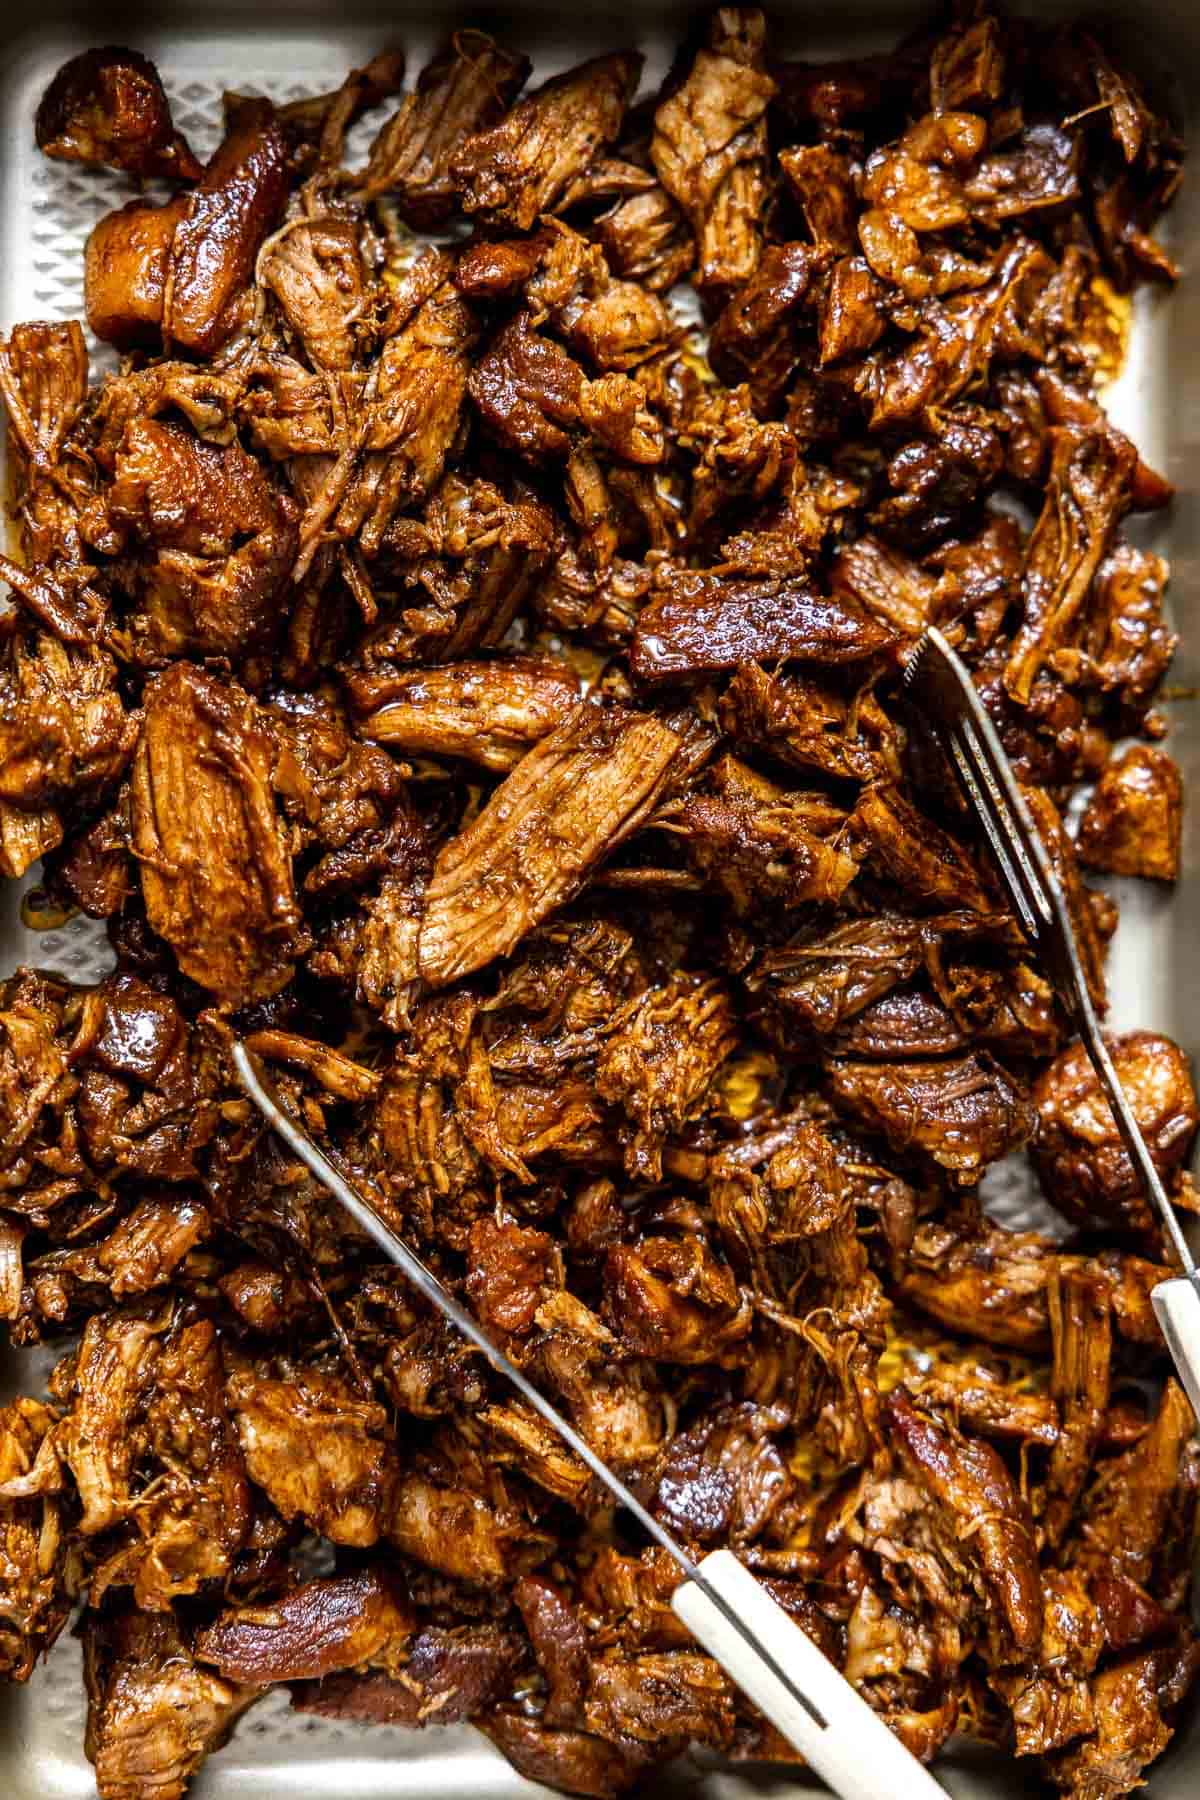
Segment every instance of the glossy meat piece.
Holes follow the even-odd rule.
[[[914,1407],[901,1387],[888,1397],[885,1408],[900,1458],[940,1511],[940,1526],[956,1541],[972,1540],[995,1612],[987,1621],[989,1653],[994,1662],[1018,1659],[1038,1646],[1042,1629],[1042,1599],[1033,1526],[1001,1458],[991,1447],[940,1425]]]
[[[60,67],[41,99],[35,117],[35,138],[39,149],[52,158],[108,166],[135,176],[195,181],[202,171],[182,135],[174,129],[169,105],[155,66],[138,51],[114,46],[83,52]]]
[[[609,1250],[605,1263],[605,1311],[629,1352],[658,1361],[688,1364],[708,1362],[746,1338],[750,1325],[750,1308],[731,1271],[697,1238],[645,1237],[636,1245],[618,1245]]]
[[[563,721],[579,700],[579,682],[555,660],[531,658],[509,658],[502,661],[457,663],[437,669],[390,674],[380,671],[350,679],[350,689],[364,735],[408,753],[456,756],[498,772],[512,769],[530,747]]]
[[[1131,746],[1107,765],[1080,821],[1078,841],[1080,859],[1090,867],[1122,875],[1131,875],[1164,881],[1176,881],[1179,872],[1182,828],[1183,788],[1179,769],[1171,755],[1156,746],[1141,744]]]
[[[143,895],[151,927],[169,942],[186,974],[225,998],[248,997],[277,991],[291,977],[297,919],[290,857],[271,794],[272,747],[257,705],[236,685],[225,685],[192,665],[178,662],[156,679],[146,694],[146,717],[133,771],[132,843],[141,861]]]
[[[521,1775],[532,1781],[546,1783],[566,1794],[583,1796],[590,1800],[613,1800],[630,1789],[654,1759],[653,1753],[628,1738],[618,1744],[576,1729],[553,1729],[521,1712],[498,1709],[480,1719],[479,1726]]]
[[[731,1004],[718,983],[701,981],[680,972],[667,984],[647,991],[616,1017],[596,1063],[596,1090],[609,1102],[620,1106],[629,1118],[625,1156],[627,1174],[637,1182],[653,1182],[661,1176],[661,1145],[700,1107],[714,1077],[736,1042]]]
[[[756,8],[728,8],[716,13],[711,23],[708,47],[698,50],[686,79],[656,109],[650,155],[658,178],[689,219],[697,245],[697,283],[703,292],[723,298],[753,274],[761,249],[760,218],[766,190],[766,112],[777,86],[765,70],[765,19]]]
[[[882,913],[871,918],[851,919],[825,933],[805,934],[790,945],[763,952],[756,965],[752,984],[766,988],[781,1007],[818,1033],[827,1036],[919,970],[922,959],[922,935],[919,923],[898,913]]]
[[[833,665],[860,662],[890,650],[893,635],[843,600],[820,594],[804,576],[755,580],[718,570],[698,571],[668,565],[658,572],[655,592],[639,615],[630,654],[631,666],[638,680],[651,683],[736,667],[740,663],[788,658]]]
[[[581,412],[584,377],[580,368],[559,345],[532,330],[524,313],[505,327],[469,375],[468,389],[487,427],[505,448],[515,451],[534,462],[565,456],[570,444],[567,429],[578,421]]]
[[[91,486],[84,472],[63,454],[79,423],[88,392],[88,353],[79,321],[64,323],[32,323],[14,326],[6,342],[0,341],[0,386],[8,421],[7,453],[12,464],[12,497],[27,574],[13,588],[48,628],[68,642],[89,643],[102,626],[103,602],[86,586],[85,554],[80,539],[81,514],[91,498]],[[6,580],[13,584],[7,557],[1,566]],[[38,596],[49,588],[51,607]],[[57,590],[66,589],[57,605]]]
[[[585,702],[522,760],[467,829],[440,852],[426,895],[418,946],[418,970],[425,981],[438,987],[511,951],[530,929],[580,890],[598,862],[644,822],[683,748],[679,734],[652,715]]]
[[[406,1556],[455,1579],[491,1585],[508,1582],[546,1558],[553,1546],[552,1538],[531,1528],[525,1518],[501,1496],[492,1501],[465,1484],[445,1485],[416,1471],[403,1475],[396,1488],[387,1527],[389,1541]]]
[[[676,284],[690,270],[695,258],[694,240],[684,216],[664,188],[656,184],[645,191],[627,197],[598,219],[595,229],[614,274],[642,283],[651,292],[663,292]]]
[[[363,196],[391,195],[401,218],[414,229],[428,229],[445,221],[453,213],[458,185],[450,165],[467,140],[491,129],[517,95],[531,68],[527,57],[504,51],[482,32],[457,32],[452,41],[421,72],[414,90],[378,131],[360,179]]]
[[[806,226],[815,247],[838,257],[855,251],[857,242],[854,226],[855,198],[851,165],[847,157],[826,143],[799,146],[780,152],[780,167],[803,213]]]
[[[369,1567],[355,1573],[307,1581],[270,1606],[229,1607],[196,1636],[192,1651],[198,1662],[213,1665],[227,1681],[263,1686],[273,1682],[319,1678],[341,1669],[378,1664],[395,1671],[413,1629],[412,1616],[385,1574]]]
[[[709,362],[731,387],[744,380],[749,386],[757,413],[768,415],[784,392],[800,354],[790,321],[807,296],[814,262],[809,248],[799,243],[768,246],[751,278],[730,299],[714,324],[709,341]]]
[[[490,228],[505,226],[526,232],[555,204],[585,161],[616,140],[640,73],[641,58],[630,51],[595,58],[555,77],[511,107],[497,125],[471,134],[450,160],[450,173],[460,192],[463,210]]]
[[[1177,643],[1163,618],[1162,605],[1168,570],[1162,559],[1118,540],[1099,568],[1093,587],[1090,628],[1085,645],[1090,662],[1087,672],[1105,694],[1113,694],[1131,723],[1141,724],[1152,693],[1168,669]]]
[[[795,1491],[795,1481],[770,1433],[770,1414],[743,1406],[697,1424],[674,1439],[658,1481],[655,1504],[670,1529],[692,1543],[743,1545],[759,1537]]]
[[[449,1628],[429,1627],[417,1633],[396,1676],[380,1673],[335,1675],[293,1686],[292,1702],[297,1711],[318,1716],[416,1728],[429,1724],[450,1725],[477,1715],[508,1692],[521,1660],[523,1645],[518,1635],[489,1624]]]
[[[552,1240],[546,1233],[481,1217],[471,1227],[468,1239],[466,1289],[476,1314],[486,1330],[499,1336],[528,1333],[544,1300],[562,1285],[561,1265]]]
[[[24,1487],[34,1474],[40,1453],[57,1420],[55,1412],[37,1400],[18,1398],[0,1412],[0,1604],[3,1610],[0,1628],[0,1671],[6,1680],[28,1681],[39,1657],[54,1643],[68,1615],[70,1602],[67,1590],[68,1550],[57,1498],[50,1494],[8,1495],[7,1486]]]
[[[648,1654],[632,1658],[615,1651],[599,1659],[593,1668],[584,1718],[589,1730],[619,1744],[631,1739],[653,1745],[658,1753],[691,1742],[726,1749],[732,1739],[734,1690],[727,1675],[712,1658],[690,1650]]]
[[[1011,1710],[1018,1755],[1046,1754],[1094,1732],[1097,1724],[1092,1688],[1089,1679],[1104,1647],[1104,1627],[1083,1575],[1074,1570],[1042,1570],[1043,1611],[1042,1642],[1034,1668],[993,1673],[989,1681]]]
[[[249,100],[236,108],[227,136],[210,161],[187,202],[172,239],[168,263],[169,304],[163,322],[166,337],[186,351],[206,358],[219,348],[235,329],[238,303],[252,275],[258,250],[282,211],[287,191],[286,148],[271,104],[264,100]]]
[[[230,1375],[226,1396],[252,1482],[264,1489],[275,1508],[286,1521],[299,1518],[333,1542],[365,1549],[375,1544],[387,1528],[396,1480],[393,1451],[383,1437],[387,1421],[384,1408],[356,1399],[340,1381],[308,1372],[295,1382],[272,1379],[239,1370]]]
[[[109,496],[110,517],[145,548],[136,580],[144,610],[133,625],[153,658],[175,655],[238,655],[262,644],[272,633],[297,549],[296,506],[273,488],[258,463],[235,443],[219,448],[182,427],[146,418],[133,419],[118,449]]]
[[[758,747],[794,767],[867,782],[899,773],[895,728],[868,686],[845,692],[832,680],[820,681],[816,676],[774,677],[753,662],[738,666],[719,704],[719,718],[730,736]]]
[[[258,1697],[260,1689],[227,1682],[195,1662],[172,1615],[149,1615],[131,1610],[102,1617],[90,1612],[84,1626],[84,1669],[89,1705],[84,1749],[94,1766],[99,1800],[179,1800],[208,1753],[222,1744],[241,1713]]]
[[[573,350],[599,371],[628,371],[664,349],[672,333],[672,321],[664,303],[636,282],[614,279],[602,250],[558,222],[549,229],[536,272],[525,286],[526,299],[537,317],[544,313]]]
[[[51,1265],[57,1274],[68,1272],[78,1280],[107,1286],[116,1300],[145,1293],[170,1282],[192,1249],[210,1234],[212,1222],[207,1209],[193,1198],[182,1197],[173,1199],[142,1199],[110,1234],[93,1247],[53,1255],[41,1261],[43,1269]]]
[[[960,1186],[974,1185],[986,1167],[1024,1144],[1034,1132],[1035,1114],[1021,1090],[996,1062],[973,1054],[955,1061],[887,1064],[834,1063],[830,1072],[830,1091],[841,1107],[871,1128],[882,1132],[896,1151],[915,1149],[931,1157]]]
[[[1200,1650],[1190,1635],[1187,1640],[1116,1663],[1097,1674],[1092,1681],[1092,1702],[1097,1734],[1046,1758],[1045,1772],[1058,1788],[1083,1800],[1114,1800],[1142,1785],[1141,1772],[1163,1751],[1174,1732],[1167,1722],[1193,1683],[1200,1663]]]
[[[1075,1557],[1089,1571],[1120,1576],[1146,1587],[1152,1583],[1156,1561],[1161,1553],[1180,1464],[1195,1422],[1183,1390],[1173,1378],[1167,1378],[1150,1430],[1131,1448],[1097,1466],[1094,1479],[1084,1497],[1078,1521]]]
[[[1086,1225],[1105,1220],[1158,1245],[1159,1223],[1126,1151],[1107,1099],[1080,1043],[1069,1047],[1040,1075],[1032,1093],[1039,1120],[1032,1150],[1041,1183],[1054,1206]],[[1173,1041],[1151,1033],[1134,1031],[1109,1040],[1119,1078],[1145,1135],[1154,1163],[1167,1182],[1186,1161],[1200,1118],[1189,1062]]]
[[[1018,702],[1027,703],[1038,673],[1052,653],[1069,650],[1078,638],[1080,613],[1125,508],[1135,455],[1128,441],[1111,432],[1063,426],[1051,432],[1052,451],[1045,505],[1027,545],[1024,581],[1024,619],[1014,641],[1004,673],[1005,690]]]
[[[901,552],[872,535],[866,533],[838,553],[833,566],[833,589],[861,604],[868,614],[893,630],[915,639],[930,625],[938,623],[950,596],[946,593],[947,584],[928,573]]]

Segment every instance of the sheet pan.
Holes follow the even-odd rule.
[[[225,6],[190,0],[136,7],[87,5],[87,0],[5,1],[0,12],[0,323],[82,316],[82,244],[96,218],[131,195],[125,177],[44,160],[32,144],[33,109],[48,79],[66,56],[96,43],[130,42],[160,66],[178,124],[202,156],[218,141],[222,90],[257,91],[280,101],[335,87],[348,67],[391,43],[406,48],[410,77],[453,26],[472,22],[532,55],[538,80],[599,49],[632,42],[646,54],[645,85],[658,82],[693,8],[646,0],[630,7],[563,8],[542,0],[512,0],[508,8],[424,5],[398,0],[384,10],[360,0],[264,0]],[[1180,489],[1170,515],[1152,522],[1141,539],[1170,557],[1174,572],[1170,604],[1183,641],[1170,677],[1171,744],[1191,795],[1200,794],[1200,701],[1187,696],[1200,682],[1200,176],[1189,171],[1168,235],[1185,272],[1181,291],[1140,296],[1125,368],[1106,400],[1112,416]],[[200,1800],[514,1800],[550,1792],[523,1780],[469,1727],[411,1732],[393,1727],[359,1727],[292,1714],[282,1692],[254,1707],[190,1789]],[[1113,1025],[1162,1029],[1200,1056],[1200,804],[1192,803],[1185,828],[1183,876],[1174,895],[1115,880],[1122,916],[1110,966]],[[67,1633],[27,1687],[0,1689],[0,1792],[9,1800],[82,1800],[96,1791],[82,1748],[84,1706],[78,1645]],[[1107,10],[1135,65],[1186,131],[1200,111],[1200,8],[1194,0],[1132,1]],[[776,39],[789,54],[829,58],[885,47],[933,9],[910,0],[842,0],[832,9],[803,0],[777,0]],[[18,884],[0,882],[0,975],[27,961],[79,980],[95,980],[109,963],[102,929],[81,918],[56,931],[32,933],[20,924]],[[815,1792],[802,1773],[684,1762],[657,1778],[655,1795],[728,1800]],[[938,1774],[959,1800],[1005,1800],[1032,1792],[1031,1775],[968,1748],[938,1764]],[[1200,1791],[1200,1710],[1195,1708],[1145,1790],[1155,1800],[1193,1800]],[[37,1390],[54,1355],[0,1352],[0,1395]],[[1011,1180],[996,1195],[1008,1223],[1024,1222],[1036,1202]],[[1072,15],[1082,6],[1036,4],[1039,16]],[[375,128],[370,119],[357,128],[360,141]]]

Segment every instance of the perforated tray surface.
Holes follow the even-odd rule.
[[[99,42],[132,43],[157,61],[179,126],[202,158],[218,143],[224,90],[261,93],[279,102],[326,90],[388,43],[406,49],[410,81],[447,32],[461,24],[478,24],[535,58],[535,82],[602,48],[633,42],[646,54],[645,86],[658,82],[687,22],[688,7],[648,4],[621,13],[579,9],[569,17],[540,0],[518,0],[500,20],[486,6],[409,11],[410,0],[376,16],[359,0],[325,8],[316,0],[268,0],[228,8],[190,0],[131,11],[53,0],[47,6],[6,7],[0,20],[0,329],[25,319],[82,319],[82,248],[93,223],[135,192],[124,176],[44,160],[33,145],[33,111],[48,79],[67,56]],[[550,1791],[523,1781],[472,1728],[368,1728],[294,1714],[281,1690],[251,1708],[227,1746],[210,1757],[190,1791],[199,1800],[444,1800],[516,1800]],[[1172,219],[1172,247],[1186,269],[1183,295],[1140,297],[1124,373],[1105,399],[1111,415],[1181,490],[1172,514],[1146,537],[1173,562],[1172,607],[1184,641],[1170,678],[1177,692],[1200,687],[1200,517],[1195,480],[1200,419],[1200,303],[1185,282],[1190,269],[1200,284],[1200,182],[1192,181]],[[1196,921],[1199,835],[1193,818],[1185,830],[1184,873],[1174,898],[1139,883],[1112,883],[1123,913],[1110,965],[1113,1025],[1163,1029],[1194,1053],[1199,1049]],[[96,1791],[82,1747],[85,1710],[78,1643],[67,1633],[26,1687],[0,1690],[0,1792],[9,1800],[80,1800]],[[1152,7],[1133,3],[1116,9],[1136,64],[1160,85],[1184,125],[1200,108],[1200,10],[1189,0]],[[813,18],[807,5],[780,0],[775,17],[787,53],[819,59],[884,48],[934,8],[907,0],[847,0]],[[99,979],[112,962],[102,927],[80,917],[53,931],[32,932],[20,923],[19,897],[24,884],[0,882],[0,976],[27,962],[82,982]],[[811,1792],[813,1784],[795,1770],[727,1769],[686,1759],[655,1780],[655,1795],[730,1800]],[[960,1800],[996,1800],[1032,1792],[1030,1775],[969,1748],[938,1763],[938,1776]],[[1200,1720],[1191,1718],[1151,1777],[1152,1800],[1193,1800],[1200,1791]],[[988,1205],[1010,1225],[1046,1222],[1026,1177],[1011,1167],[993,1177]],[[1194,702],[1182,697],[1173,707],[1171,744],[1191,793],[1200,792],[1200,731]],[[53,1356],[0,1351],[0,1393],[40,1391]],[[347,160],[358,161],[382,114],[356,126]],[[1081,5],[1038,4],[1037,13],[1078,13]],[[95,373],[110,354],[89,339]]]

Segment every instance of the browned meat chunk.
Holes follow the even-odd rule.
[[[404,222],[417,229],[430,229],[446,220],[453,211],[458,187],[450,166],[466,140],[489,131],[515,97],[529,73],[529,59],[503,51],[481,32],[456,32],[453,42],[422,70],[415,89],[377,133],[361,181],[365,196],[390,193]]]
[[[1129,1449],[1099,1464],[1082,1504],[1078,1525],[1077,1559],[1088,1571],[1122,1577],[1146,1588],[1153,1580],[1155,1564],[1162,1550],[1181,1460],[1196,1424],[1188,1400],[1173,1377],[1166,1384],[1149,1430]]]
[[[917,922],[898,914],[885,913],[869,919],[853,919],[825,933],[804,936],[789,946],[764,952],[755,968],[755,986],[766,986],[777,1003],[821,1035],[831,1034],[888,991],[916,974],[922,962],[921,930]]]
[[[871,786],[861,796],[853,819],[869,846],[869,856],[891,882],[922,909],[964,907],[984,914],[994,910],[992,897],[964,848],[932,821],[917,811],[895,786]]]
[[[387,674],[381,670],[350,679],[350,690],[364,736],[406,752],[458,757],[500,772],[513,768],[528,749],[563,721],[579,701],[579,683],[560,663],[549,659],[513,658],[501,661],[452,664],[437,669]]]
[[[167,338],[193,354],[209,357],[235,330],[238,304],[251,277],[258,250],[282,211],[287,189],[285,144],[271,104],[263,100],[250,100],[236,108],[228,134],[208,164],[186,204],[172,239],[168,268],[169,300],[163,326]]]
[[[579,421],[582,405],[584,377],[578,364],[558,345],[532,330],[524,313],[506,327],[472,371],[468,383],[469,392],[490,432],[505,446],[536,462],[565,456],[571,446],[567,428]]]
[[[88,1696],[86,1751],[95,1768],[96,1787],[101,1800],[139,1800],[151,1793],[159,1800],[178,1800],[208,1753],[222,1744],[241,1713],[258,1697],[260,1689],[227,1682],[194,1662],[172,1615],[150,1615],[129,1610],[103,1619],[90,1613],[84,1628],[84,1665]]]
[[[799,348],[791,328],[791,319],[807,296],[812,270],[812,254],[804,244],[768,246],[753,276],[733,295],[716,321],[709,339],[709,359],[713,368],[731,385],[747,382],[757,411],[762,415],[770,413],[785,390],[799,358]]]
[[[80,53],[61,67],[42,96],[34,122],[38,147],[47,155],[59,159],[106,165],[136,176],[195,181],[202,171],[182,135],[173,128],[169,105],[155,66],[139,52],[117,46]]]
[[[754,580],[713,570],[699,571],[669,566],[660,572],[655,593],[639,615],[631,651],[631,665],[639,680],[654,682],[736,667],[740,663],[789,658],[835,665],[863,661],[890,649],[893,635],[838,597],[823,595],[803,577]]]
[[[746,1338],[750,1325],[750,1308],[732,1273],[698,1238],[646,1237],[637,1246],[619,1245],[609,1251],[605,1263],[606,1313],[629,1352],[655,1360],[687,1364],[707,1362]]]
[[[304,1583],[272,1606],[230,1607],[196,1637],[192,1651],[199,1662],[213,1665],[227,1681],[263,1686],[273,1682],[318,1678],[334,1671],[368,1664],[395,1668],[413,1629],[411,1615],[384,1574],[369,1568],[351,1575],[330,1577]]]
[[[707,882],[726,895],[739,915],[748,916],[757,904],[774,902],[790,909],[808,901],[838,901],[859,872],[855,859],[838,846],[836,835],[845,818],[821,799],[789,792],[728,756],[715,763],[705,787],[689,796],[671,818],[671,829],[686,835],[689,859]]]
[[[661,292],[675,285],[692,266],[695,255],[694,243],[684,216],[663,188],[655,185],[624,200],[598,220],[595,228],[613,271],[620,276],[639,281],[652,292]]]
[[[1081,1043],[1064,1051],[1039,1078],[1032,1095],[1039,1115],[1033,1155],[1047,1197],[1064,1212],[1090,1226],[1101,1218],[1156,1242],[1159,1224],[1125,1148],[1107,1100]],[[1183,1167],[1194,1139],[1200,1115],[1188,1060],[1171,1040],[1146,1032],[1131,1032],[1109,1041],[1118,1074],[1161,1174],[1168,1179]]]
[[[276,1510],[287,1520],[298,1518],[334,1542],[363,1548],[373,1546],[387,1527],[396,1479],[393,1452],[382,1436],[387,1417],[382,1407],[356,1399],[339,1381],[309,1373],[298,1383],[269,1379],[237,1371],[228,1382],[228,1402],[252,1481],[265,1490]]]
[[[601,1097],[624,1108],[632,1126],[626,1149],[626,1169],[632,1179],[652,1183],[661,1176],[661,1143],[699,1108],[715,1074],[736,1043],[731,1005],[717,983],[700,981],[680,973],[669,984],[648,990],[619,1015],[597,1061],[596,1084]]]
[[[257,705],[236,686],[223,684],[191,665],[180,662],[158,677],[147,693],[145,722],[133,770],[133,845],[141,863],[143,896],[151,926],[170,944],[186,974],[224,997],[243,998],[277,991],[291,976],[298,921],[290,857],[271,793],[272,745]]]
[[[118,450],[109,498],[110,516],[146,548],[146,560],[137,573],[144,613],[135,623],[151,655],[236,655],[263,644],[277,623],[277,605],[289,580],[297,546],[295,504],[275,491],[258,463],[236,444],[218,448],[179,426],[144,418],[133,419]]]
[[[974,1185],[988,1165],[1023,1145],[1034,1132],[1035,1115],[1024,1094],[998,1065],[973,1054],[957,1061],[883,1064],[835,1062],[830,1075],[832,1096],[845,1110],[871,1128],[882,1132],[896,1151],[915,1149],[929,1156],[960,1185]]]
[[[632,52],[622,52],[594,59],[550,80],[526,98],[516,103],[495,126],[472,134],[451,159],[450,170],[462,196],[463,209],[489,227],[507,226],[525,232],[560,198],[584,162],[616,140],[639,77],[641,58]]]
[[[697,281],[703,291],[724,298],[753,275],[761,248],[760,221],[766,190],[766,112],[777,86],[764,69],[766,25],[762,12],[752,8],[724,8],[714,16],[708,47],[698,51],[690,71],[680,87],[660,104],[655,114],[651,158],[662,185],[689,218],[697,245]]]
[[[519,1711],[495,1710],[479,1721],[481,1727],[518,1771],[531,1781],[546,1783],[567,1794],[583,1796],[590,1800],[612,1800],[629,1789],[641,1776],[654,1754],[628,1738],[618,1744],[576,1729],[552,1729]]]
[[[427,892],[418,945],[418,970],[425,980],[438,987],[511,951],[531,928],[577,893],[598,861],[637,829],[650,812],[683,747],[678,734],[655,716],[583,701],[572,715],[530,751],[467,829],[440,852]]]
[[[1080,859],[1089,866],[1118,874],[1168,881],[1176,880],[1179,872],[1183,798],[1181,773],[1171,755],[1152,745],[1133,745],[1107,765],[1080,822],[1078,842]]]
[[[451,1725],[479,1714],[509,1691],[522,1657],[523,1645],[517,1634],[488,1625],[451,1628],[432,1627],[419,1632],[411,1642],[397,1677],[381,1673],[336,1675],[317,1681],[300,1683],[293,1688],[293,1705],[302,1712],[324,1717],[417,1728],[429,1724]]]
[[[1195,1679],[1200,1663],[1200,1646],[1190,1636],[1180,1644],[1146,1652],[1106,1668],[1092,1679],[1091,1694],[1095,1733],[1047,1758],[1044,1767],[1052,1782],[1064,1792],[1091,1800],[1115,1800],[1142,1785],[1141,1772],[1162,1753],[1174,1733],[1165,1716],[1171,1717]]]
[[[949,1533],[951,1542],[972,1543],[980,1564],[987,1593],[995,1609],[987,1621],[991,1656],[1001,1662],[1025,1656],[1039,1645],[1042,1627],[1042,1599],[1032,1523],[1001,1458],[992,1447],[938,1424],[912,1406],[902,1387],[887,1399],[887,1413],[903,1463],[939,1509],[938,1529]]]

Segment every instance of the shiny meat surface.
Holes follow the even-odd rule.
[[[55,1350],[53,1374],[0,1410],[0,1678],[24,1682],[77,1610],[100,1800],[176,1800],[253,1699],[273,1686],[352,1741],[370,1726],[475,1725],[524,1777],[593,1799],[665,1790],[669,1761],[795,1765],[795,1751],[695,1645],[671,1609],[676,1565],[641,1541],[585,1464],[405,1280],[257,1116],[229,1056],[240,1038],[291,1113],[691,1555],[729,1546],[903,1742],[926,1762],[963,1734],[1007,1759],[1000,1786],[1111,1800],[1153,1777],[1200,1664],[1192,1587],[1200,1454],[1152,1309],[1167,1252],[1052,978],[1024,937],[948,765],[904,694],[904,660],[932,623],[961,653],[1012,760],[1070,912],[1098,1010],[1118,907],[1090,873],[1173,882],[1181,864],[1182,776],[1169,755],[1169,567],[1142,543],[1172,488],[1104,413],[1137,288],[1179,277],[1153,232],[1180,179],[1181,145],[1098,28],[955,5],[891,49],[837,62],[804,59],[810,25],[733,5],[686,24],[662,78],[625,42],[575,64],[460,23],[422,66],[398,43],[287,102],[226,93],[224,141],[201,167],[172,123],[163,80],[138,50],[74,46],[32,124],[49,179],[91,184],[97,163],[150,185],[96,220],[81,260],[87,324],[120,354],[93,371],[81,323],[22,322],[0,337],[13,541],[0,563],[0,874],[34,878],[24,916],[54,926],[78,909],[104,924],[116,966],[94,986],[23,968],[0,981],[0,1315],[16,1352]],[[1135,1029],[1111,1047],[1173,1199],[1197,1206],[1187,1164],[1200,1115],[1184,1051]],[[1039,1180],[1058,1229],[1007,1230],[991,1196]]]

